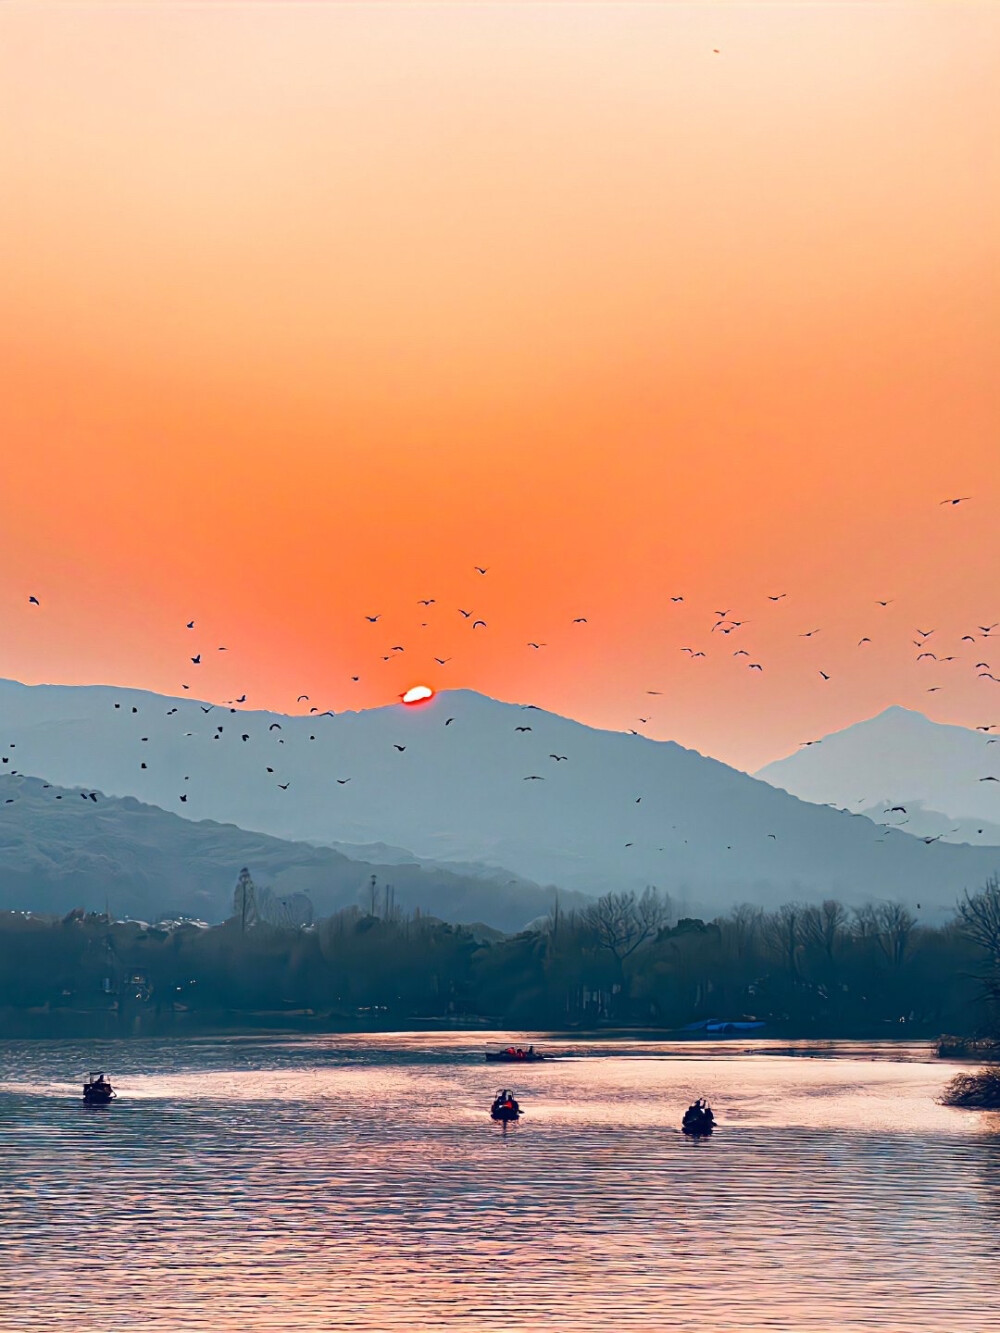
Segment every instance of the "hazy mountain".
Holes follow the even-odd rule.
[[[904,829],[930,837],[942,832],[945,839],[982,844],[1000,841],[1000,781],[982,780],[1000,776],[1000,738],[991,744],[992,733],[932,722],[918,712],[894,706],[872,718],[850,726],[761,769],[756,776],[803,799],[877,813],[880,819],[897,822],[910,818]],[[891,810],[895,806],[905,806],[905,813]]]
[[[296,893],[307,893],[318,915],[325,915],[343,906],[369,904],[369,878],[375,873],[380,888],[391,882],[397,906],[454,921],[478,922],[505,931],[517,930],[552,907],[553,893],[523,882],[500,886],[474,878],[409,864],[386,865],[350,859],[327,847],[285,841],[210,821],[191,821],[128,797],[116,799],[99,794],[96,802],[77,790],[43,786],[41,780],[16,776],[0,783],[0,909],[28,909],[41,913],[64,913],[75,906],[104,911],[106,899],[115,915],[155,920],[166,914],[192,915],[214,922],[231,915],[234,887],[241,867],[248,866],[258,886],[270,888],[278,899]]]
[[[920,843],[902,833],[879,830],[870,821],[802,802],[762,782],[672,743],[595,730],[558,716],[458,690],[413,709],[400,705],[340,716],[297,717],[240,711],[133,691],[102,687],[25,686],[4,682],[0,687],[0,755],[18,768],[69,786],[87,785],[116,795],[136,795],[194,819],[212,819],[298,841],[366,843],[382,841],[434,861],[487,862],[533,880],[594,892],[656,883],[691,908],[710,912],[747,897],[764,903],[834,894],[855,901],[874,895],[948,904],[1000,864],[1000,851]],[[491,920],[479,909],[465,914]]]

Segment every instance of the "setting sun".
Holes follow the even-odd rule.
[[[434,691],[429,687],[425,685],[419,685],[409,688],[401,697],[403,704],[413,704],[428,700],[433,697]]]

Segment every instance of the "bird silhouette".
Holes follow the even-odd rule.
[[[33,605],[40,606],[40,602],[38,598],[34,595],[30,595],[28,599],[29,603]]]
[[[190,659],[192,663],[197,665],[201,663],[201,654],[198,654]]]
[[[351,781],[351,777],[347,779],[336,779],[338,785],[345,785]]]
[[[747,665],[749,670],[756,670],[762,673],[763,669],[762,664],[756,663],[751,663]]]
[[[472,611],[467,611],[461,608],[458,608],[459,614],[468,619],[472,616]]]
[[[860,639],[857,646],[861,646],[865,643],[870,643],[871,641],[870,637],[865,636]]]
[[[521,725],[514,728],[515,732],[528,732],[532,731],[532,727],[528,725]]]
[[[450,657],[443,659],[435,657],[434,661],[440,665],[444,665],[452,659]]]
[[[585,617],[577,617],[571,622],[574,624],[584,624],[588,623],[587,618]]]
[[[282,790],[286,790],[290,787],[290,783],[286,783],[284,784],[278,784],[278,787]]]
[[[784,598],[788,595],[783,593],[778,595],[768,595],[768,600],[775,602]]]
[[[447,726],[449,725],[455,720],[454,717],[450,717],[445,721],[444,725]]]
[[[296,702],[308,701],[310,697],[306,694],[301,694],[303,695],[298,696]]]
[[[431,598],[429,599],[419,599],[417,603],[424,606],[428,606],[434,604],[436,599]]]
[[[947,498],[939,502],[940,505],[956,505],[971,500],[972,496],[963,496],[965,497]]]
[[[488,627],[486,622],[482,619],[478,619],[473,622],[472,628],[474,629],[478,627]]]
[[[186,626],[189,630],[193,630],[195,627],[195,621],[194,620],[187,622]]]
[[[542,776],[538,775],[529,775],[522,779],[525,780],[545,780]]]
[[[799,634],[799,637],[812,637],[821,630],[817,628],[811,631],[802,633]]]
[[[187,802],[188,798],[186,794],[181,794],[179,798],[180,802],[185,803]]]
[[[381,618],[381,613],[372,616],[367,614],[364,618],[370,623],[374,624],[378,622]]]
[[[275,722],[269,725],[268,731],[272,731],[276,729],[281,730],[282,728],[280,723]]]
[[[888,606],[894,599],[888,599],[884,600],[876,599],[876,604],[884,608]]]
[[[670,601],[674,603],[679,603],[684,601],[684,596],[671,596]]]
[[[824,680],[827,681],[830,679],[830,675],[821,670],[820,669],[819,673]]]
[[[543,648],[547,644],[534,642],[527,642],[527,647],[537,650]]]
[[[401,745],[394,743],[394,747],[397,751],[401,753],[405,751],[406,747],[405,745]]]
[[[199,705],[201,711],[206,714],[213,710],[214,705],[203,706],[205,705]]]
[[[980,782],[1000,782],[1000,778],[993,776],[987,776],[979,779]]]
[[[568,756],[552,753],[548,756],[557,762],[563,761],[568,759]]]

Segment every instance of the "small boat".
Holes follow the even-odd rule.
[[[553,1058],[536,1051],[533,1045],[526,1048],[510,1046],[494,1052],[488,1051],[485,1058],[489,1062],[506,1062],[517,1063],[536,1062]]]
[[[685,1113],[682,1122],[682,1132],[686,1135],[697,1138],[710,1136],[715,1126],[715,1117],[710,1107],[704,1099],[699,1098],[696,1102],[689,1107]]]
[[[88,1074],[88,1079],[83,1086],[83,1102],[88,1105],[107,1105],[117,1096],[111,1084],[102,1071],[93,1071]]]
[[[494,1121],[507,1122],[518,1120],[521,1113],[520,1106],[509,1089],[502,1089],[497,1092],[492,1104],[490,1112],[491,1117]]]

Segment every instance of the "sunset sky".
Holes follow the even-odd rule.
[[[0,675],[31,681],[112,682],[292,709],[300,692],[335,710],[388,703],[413,683],[465,687],[685,744],[749,768],[894,702],[967,725],[1000,722],[998,647],[978,630],[1000,620],[1000,6],[988,4],[5,4],[0,12],[0,497]],[[947,663],[915,659],[918,626]],[[717,610],[746,623],[726,635],[712,630]]]

